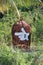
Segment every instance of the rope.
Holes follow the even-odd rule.
[[[16,10],[18,15],[19,21],[20,19],[20,14],[18,9],[14,1],[15,0],[9,0],[12,5]]]

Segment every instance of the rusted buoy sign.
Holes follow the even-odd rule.
[[[29,49],[30,47],[31,34],[31,26],[24,21],[22,20],[20,20],[20,21],[14,24],[12,28],[12,40],[13,46],[16,46],[23,49]]]

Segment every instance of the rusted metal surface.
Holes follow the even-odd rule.
[[[12,42],[13,46],[16,46],[23,49],[29,49],[30,48],[31,38],[31,26],[24,21],[22,20],[20,20],[20,21],[14,24],[12,28]]]

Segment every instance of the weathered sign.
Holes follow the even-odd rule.
[[[14,24],[12,28],[12,40],[13,46],[17,46],[17,47],[25,49],[29,49],[30,47],[31,34],[31,26],[24,21],[22,20],[20,20],[20,21]]]

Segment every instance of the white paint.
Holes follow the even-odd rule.
[[[24,28],[21,28],[21,31],[23,32],[17,32],[13,34],[19,37],[17,38],[20,38],[21,41],[28,40],[30,39],[28,39],[29,33],[26,32]]]

